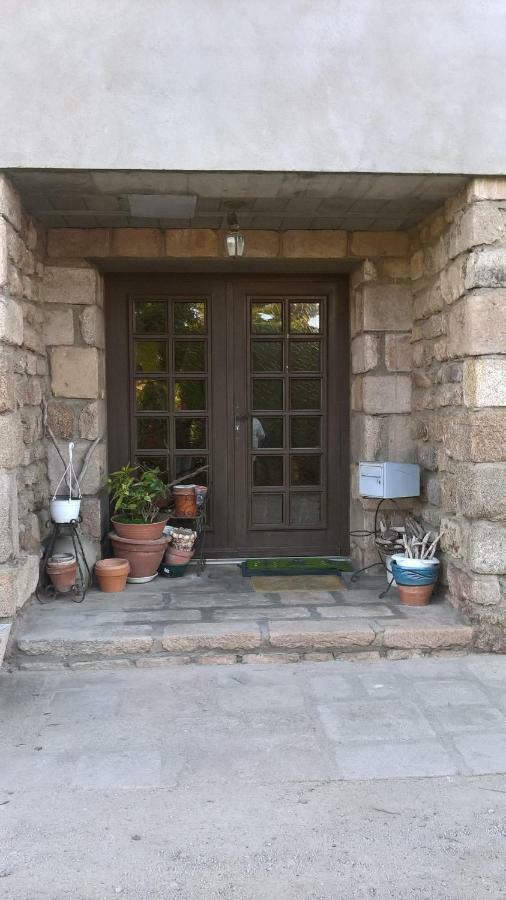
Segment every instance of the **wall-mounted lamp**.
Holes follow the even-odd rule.
[[[245,244],[245,240],[244,236],[240,231],[238,220],[235,211],[228,214],[227,222],[228,226],[228,231],[226,235],[225,241],[227,253],[229,257],[238,257],[243,255]]]

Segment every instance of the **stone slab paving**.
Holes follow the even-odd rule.
[[[29,898],[160,897],[290,900],[378,897],[446,900],[504,896],[504,825],[506,810],[506,657],[471,656],[447,659],[384,660],[373,666],[343,661],[301,665],[224,667],[188,665],[174,669],[72,670],[0,673],[0,813],[1,825],[0,872],[3,896],[16,900]]]
[[[25,612],[13,641],[8,663],[23,668],[61,665],[82,667],[95,664],[148,666],[175,665],[196,661],[203,663],[293,662],[297,660],[324,661],[346,655],[367,661],[385,657],[401,658],[418,654],[467,652],[472,643],[472,628],[449,604],[436,599],[428,608],[419,609],[402,606],[394,590],[381,600],[378,595],[385,586],[383,578],[364,578],[356,585],[340,579],[340,591],[255,591],[251,578],[243,578],[237,566],[209,566],[202,578],[192,574],[182,579],[158,579],[145,585],[130,585],[120,594],[103,594],[94,588],[80,605],[62,597],[47,604],[33,603]]]

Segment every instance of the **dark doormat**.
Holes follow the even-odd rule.
[[[350,561],[346,559],[318,558],[311,558],[287,558],[255,559],[245,560],[240,566],[243,576],[247,577],[258,576],[288,576],[327,575],[336,573],[340,571],[353,571]]]

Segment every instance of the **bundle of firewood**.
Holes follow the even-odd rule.
[[[444,532],[436,533],[428,530],[413,517],[407,515],[404,526],[394,526],[388,527],[382,519],[379,523],[380,533],[375,536],[377,548],[387,555],[391,555],[395,553],[402,553],[410,558],[423,559],[430,559],[434,557],[438,545]]]
[[[443,532],[436,533],[431,531],[427,531],[417,520],[412,517],[406,517],[405,533],[403,543],[406,557],[420,559],[430,559],[434,557],[439,542],[440,542]]]

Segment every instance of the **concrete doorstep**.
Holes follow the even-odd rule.
[[[472,627],[446,603],[436,602],[423,609],[402,608],[394,595],[379,603],[377,588],[306,594],[298,592],[291,607],[287,593],[260,593],[253,591],[246,579],[233,589],[218,591],[215,583],[202,583],[198,592],[183,588],[167,590],[127,589],[126,593],[104,595],[94,590],[79,606],[61,599],[45,605],[33,604],[18,627],[9,661],[11,666],[26,669],[63,667],[84,668],[96,666],[119,668],[134,665],[145,668],[188,664],[281,663],[342,659],[366,662],[384,658],[397,659],[429,655],[462,655],[470,650],[472,643]]]

